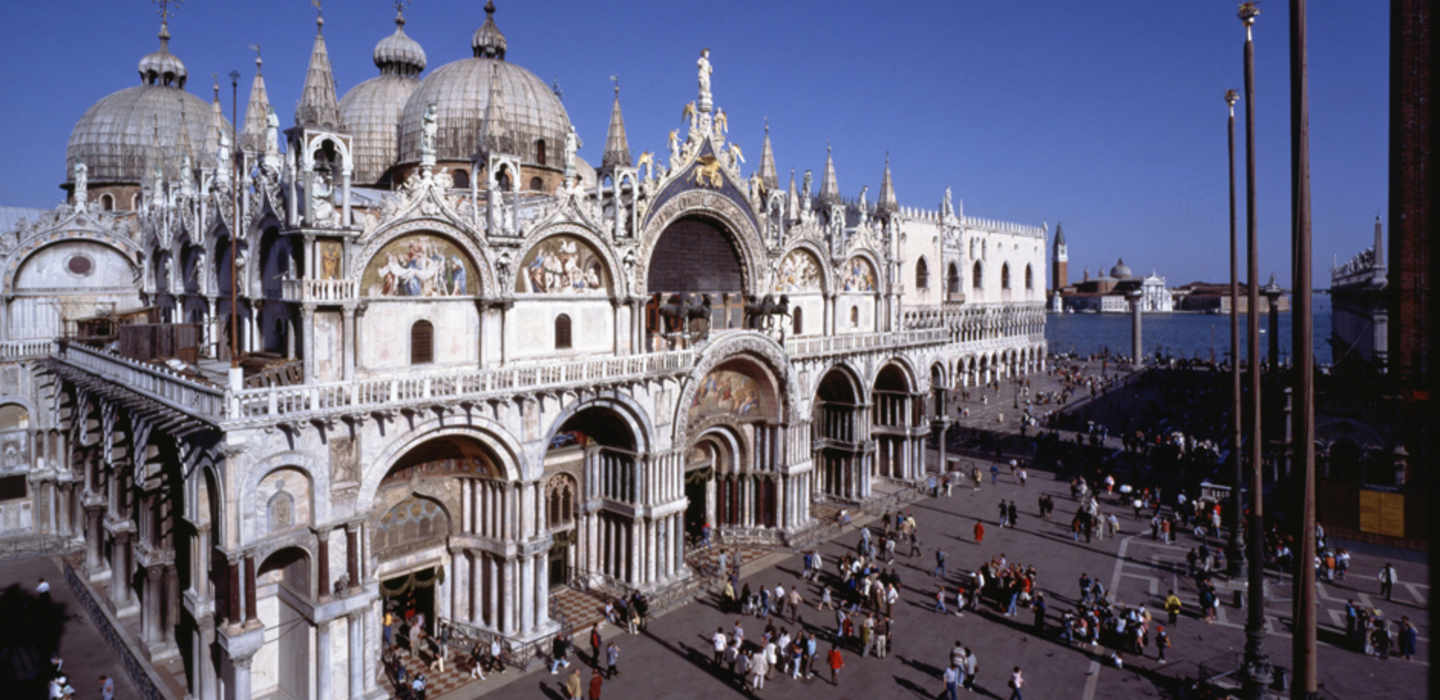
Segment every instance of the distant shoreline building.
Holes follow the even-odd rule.
[[[1388,276],[1383,254],[1383,227],[1377,215],[1374,226],[1374,241],[1371,247],[1361,251],[1343,264],[1331,264],[1332,332],[1329,339],[1336,372],[1371,368],[1385,374],[1388,359],[1389,311],[1387,300]]]
[[[1154,273],[1144,278],[1136,277],[1121,258],[1108,272],[1098,269],[1093,279],[1085,271],[1083,280],[1073,285],[1065,284],[1059,272],[1060,266],[1067,264],[1061,258],[1065,253],[1063,236],[1057,225],[1057,239],[1052,265],[1057,271],[1056,286],[1052,291],[1048,306],[1051,312],[1128,313],[1131,309],[1126,294],[1138,288],[1141,292],[1141,310],[1146,313],[1167,313],[1175,311],[1172,291],[1167,288],[1165,278]]]

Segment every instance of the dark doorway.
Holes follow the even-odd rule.
[[[707,487],[714,475],[713,468],[706,467],[686,472],[685,482],[685,494],[688,500],[685,516],[685,530],[688,537],[697,539],[701,536],[703,526],[706,522],[707,506]]]
[[[381,592],[384,599],[384,607],[406,623],[403,632],[408,632],[409,626],[417,623],[420,615],[424,616],[424,629],[427,634],[435,632],[435,586],[438,581],[436,568],[432,567],[384,580],[381,584]]]
[[[553,543],[548,553],[549,580],[548,584],[551,589],[568,585],[570,578],[569,554],[571,547],[571,530],[554,533]]]

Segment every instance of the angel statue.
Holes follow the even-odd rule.
[[[868,190],[868,185],[864,185],[861,190],[858,197],[858,208],[863,213],[868,210],[868,204],[867,200]]]
[[[679,161],[680,157],[680,147],[678,137],[678,130],[671,130],[668,137],[670,153],[670,167],[674,168]]]
[[[728,119],[723,109],[717,111],[714,121],[716,132],[720,134],[728,134]]]
[[[731,142],[728,146],[731,153],[733,160],[736,164],[745,162],[742,151],[738,145]]]

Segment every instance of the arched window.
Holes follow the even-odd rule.
[[[536,141],[536,161],[537,165],[543,166],[547,165],[547,151],[545,141],[542,139]]]
[[[566,314],[561,314],[554,320],[554,345],[555,349],[570,349],[572,346],[572,330],[570,317]]]
[[[802,310],[799,306],[795,306],[792,311],[792,335],[798,336],[803,334],[803,323]]]
[[[1033,273],[1031,264],[1027,264],[1025,270],[1025,290],[1033,290]]]
[[[1002,264],[1001,277],[1001,286],[1003,290],[1010,290],[1010,275],[1008,263]]]
[[[977,289],[981,289],[982,285],[982,267],[980,262],[976,261],[972,268],[972,288]]]
[[[852,306],[850,310],[850,323],[851,327],[859,327],[859,311],[858,306]]]
[[[433,326],[428,320],[421,320],[415,322],[412,326],[410,334],[410,353],[412,365],[433,363],[434,359],[433,344]]]
[[[457,188],[469,188],[470,184],[468,171],[462,169],[454,169],[451,174],[453,182],[453,186]]]
[[[104,211],[113,211],[114,207],[114,199],[112,195],[107,193],[101,196],[100,200],[102,209]]]
[[[961,291],[961,281],[957,265],[952,262],[948,267],[947,293],[956,294]]]
[[[508,168],[502,168],[497,173],[496,180],[499,186],[502,191],[507,191],[511,189],[511,176]]]
[[[550,478],[546,486],[547,516],[547,526],[552,529],[571,523],[574,519],[576,489],[573,480],[568,475],[558,474]]]
[[[923,257],[917,261],[915,269],[915,284],[917,289],[928,289],[928,265]]]
[[[132,195],[131,208],[132,211],[138,211],[140,207],[139,208],[140,199],[140,195],[138,192]]]
[[[541,191],[544,189],[543,180],[537,176],[531,178],[529,185],[529,189],[533,191]]]

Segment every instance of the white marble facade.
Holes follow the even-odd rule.
[[[709,73],[725,74],[716,55],[666,154],[643,153],[632,167],[617,95],[602,167],[589,166],[549,132],[481,130],[473,159],[459,160],[447,138],[467,112],[452,104],[431,111],[398,104],[369,114],[428,115],[397,155],[366,141],[385,129],[349,129],[354,99],[338,100],[313,59],[296,123],[280,137],[258,73],[239,143],[231,145],[216,102],[210,136],[157,176],[72,167],[69,201],[0,233],[6,299],[0,360],[0,480],[24,475],[0,500],[0,530],[34,529],[86,552],[82,574],[117,619],[129,621],[152,663],[180,655],[193,698],[376,696],[383,606],[395,594],[422,590],[427,616],[472,637],[499,636],[515,644],[543,640],[566,623],[548,607],[551,590],[568,585],[644,591],[662,600],[691,576],[684,560],[702,523],[726,541],[800,542],[815,528],[814,502],[864,502],[879,481],[923,479],[929,431],[946,425],[946,391],[1044,367],[1045,228],[969,217],[944,193],[937,211],[898,205],[886,163],[877,202],[839,198],[832,161],[819,194],[779,184],[767,132],[756,172],[745,171]],[[375,50],[382,76],[429,86],[414,95],[487,95],[492,124],[529,108],[499,87],[506,45],[491,15],[468,57],[421,77],[425,54],[398,29]],[[139,310],[126,321],[194,329],[181,363],[136,356],[132,346],[74,321]],[[185,91],[173,79],[141,72],[145,90]],[[234,190],[231,154],[245,159],[246,186]],[[75,137],[68,155],[77,161],[91,152]],[[246,367],[228,367],[232,341]],[[232,315],[231,257],[239,280]]]

